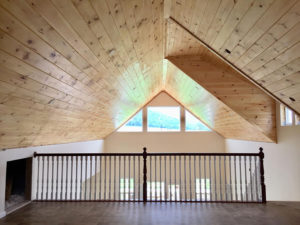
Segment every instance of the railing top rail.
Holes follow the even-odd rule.
[[[34,153],[34,157],[47,156],[141,156],[144,154],[140,153]]]
[[[147,156],[259,156],[259,153],[147,153]],[[36,153],[35,152],[34,157],[48,156],[143,156],[143,153]]]
[[[259,153],[147,153],[148,156],[259,156]]]

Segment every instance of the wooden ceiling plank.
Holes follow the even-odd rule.
[[[242,139],[262,141],[266,141],[268,142],[271,140],[262,135],[256,136],[257,132],[254,127],[246,122],[240,117],[224,105],[218,100],[207,92],[200,86],[196,84],[192,79],[187,76],[182,72],[178,72],[174,73],[174,66],[169,63],[169,67],[167,88],[167,93],[169,93],[177,99],[180,99],[180,103],[182,104],[202,121],[214,130],[215,130],[226,138]],[[190,97],[188,92],[183,90],[181,84],[183,80],[189,83],[191,87],[195,87],[197,85],[197,89],[201,89],[202,92],[196,91],[197,94]],[[245,130],[250,130],[253,132],[246,134]],[[176,78],[180,79],[180,83],[174,80]],[[181,75],[181,79],[177,77]],[[207,109],[211,109],[208,112]]]
[[[240,21],[234,29],[230,36],[227,39],[223,45],[220,49],[220,53],[225,53],[224,56],[229,59],[230,59],[232,54],[234,54],[233,50],[239,43],[247,34],[255,24],[264,14],[267,11],[274,1],[275,0],[257,0],[259,1],[254,1],[253,4],[245,14],[240,20]],[[226,55],[225,51],[227,48],[230,52],[231,50],[231,54],[227,54]]]
[[[300,22],[296,25],[288,32],[278,40],[272,45],[259,55],[242,69],[249,74],[256,70],[260,67],[272,60],[274,57],[279,55],[289,48],[296,44],[299,40],[300,32]],[[300,20],[300,15],[299,17],[299,22]]]
[[[72,62],[80,68],[84,72],[93,77],[89,82],[96,82],[98,85],[101,79],[103,84],[103,75],[99,76],[99,72],[94,69],[91,65],[86,62],[84,58],[83,58],[57,33],[55,29],[48,24],[41,16],[37,15],[35,11],[29,7],[25,1],[18,2],[14,1],[7,2],[5,1],[1,1],[0,4],[2,3],[4,7],[12,13],[21,21],[26,24],[29,28],[35,32],[35,34],[47,42],[66,57],[66,58]],[[106,71],[102,71],[101,74],[106,74]]]
[[[300,11],[300,2],[299,2],[293,7],[279,20],[252,45],[235,63],[238,67],[243,68],[258,56],[262,53],[284,35],[290,31],[296,24],[300,22],[300,16],[298,12]]]
[[[208,44],[212,44],[219,33],[227,18],[230,14],[235,4],[234,1],[230,0],[222,0],[217,12],[210,26],[206,35],[203,40]]]
[[[212,23],[215,16],[220,6],[221,2],[221,0],[210,0],[206,6],[204,12],[202,19],[201,19],[196,32],[195,33],[201,40],[205,41],[205,38],[209,28]],[[189,15],[188,13],[187,15]]]
[[[135,96],[132,91],[135,85],[130,79],[125,79],[129,77],[128,76],[126,69],[125,69],[121,60],[114,62],[110,60],[105,51],[99,42],[97,38],[88,27],[87,23],[83,20],[81,16],[72,3],[68,0],[64,1],[57,0],[52,0],[52,2],[56,8],[65,19],[61,18],[60,20],[65,22],[65,26],[61,27],[61,30],[65,32],[68,26],[70,27],[69,32],[73,32],[74,38],[76,38],[83,41],[85,45],[89,48],[98,59],[98,63],[96,64],[101,64],[107,67],[110,71],[112,71],[114,76],[116,76],[120,83],[124,88],[130,96],[134,97]],[[55,20],[57,19],[49,15],[49,19],[54,22],[56,26],[60,26],[64,23],[58,24]],[[122,75],[125,74],[125,77]],[[113,58],[116,59],[117,57]],[[45,10],[42,11],[45,12]]]
[[[211,45],[216,51],[219,51],[221,47],[222,47],[224,43],[231,34],[236,26],[243,17],[248,10],[252,5],[252,1],[238,1],[234,6],[230,14],[223,25],[222,29],[220,31],[215,40]]]
[[[232,50],[232,53],[228,56],[228,60],[232,62],[234,62],[238,60],[259,38],[283,16],[290,9],[294,6],[297,0],[281,0],[277,1],[274,1],[274,2],[263,15],[247,33],[241,41],[239,41],[239,45],[235,45],[237,46]]]
[[[275,58],[274,58],[270,61],[259,68],[251,74],[249,75],[252,77],[256,79],[259,79],[275,71],[281,67],[285,65],[298,58],[298,57],[300,50],[300,41],[289,48],[287,49],[281,54]]]

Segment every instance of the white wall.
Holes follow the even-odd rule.
[[[142,152],[143,147],[147,147],[147,152],[225,152],[224,142],[224,138],[213,132],[193,133],[161,133],[157,132],[149,133],[118,133],[116,132],[111,135],[105,139],[105,152]]]
[[[17,160],[24,158],[32,157],[34,152],[43,153],[98,153],[103,152],[103,140],[94,140],[96,141],[80,142],[64,144],[52,145],[33,147],[23,148],[11,149],[4,151],[0,151],[0,218],[5,215],[5,195],[6,173],[6,169],[7,161]],[[34,180],[36,174],[35,173],[35,166],[33,162],[33,175],[32,179]],[[34,194],[34,187],[33,192]]]
[[[291,126],[281,127],[279,122],[279,107],[277,107],[277,129],[278,143],[266,143],[246,141],[230,140],[225,140],[226,152],[258,152],[259,147],[263,147],[265,155],[265,180],[266,184],[267,200],[272,201],[300,201],[300,126]]]
[[[223,137],[214,132],[183,132],[185,131],[177,132],[146,132],[146,121],[144,118],[144,132],[114,132],[105,139],[105,152],[142,152],[143,147],[147,147],[148,152],[225,152],[225,141]],[[163,91],[146,106],[181,106],[180,104]],[[147,107],[145,107],[143,111],[143,117],[146,118]],[[182,116],[181,121],[181,127],[184,127],[184,118]],[[181,116],[184,115],[184,110],[182,106],[181,111]]]

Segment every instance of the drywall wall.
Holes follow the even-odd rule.
[[[146,129],[147,125],[146,122],[147,106],[179,106],[181,105],[166,93],[162,92],[151,101],[143,110],[144,123],[143,128],[143,132],[115,132],[105,138],[104,149],[105,152],[142,152],[143,147],[147,147],[148,152],[225,152],[225,142],[223,137],[214,132],[183,132],[185,131],[177,132],[147,132]],[[181,106],[181,127],[184,127],[184,110]]]
[[[291,126],[281,127],[279,121],[279,106],[277,106],[277,128],[278,142],[277,144],[234,140],[225,140],[225,144],[226,152],[230,152],[234,153],[239,152],[258,152],[259,147],[263,147],[265,155],[265,178],[267,194],[267,201],[300,201],[300,126]]]
[[[43,153],[99,153],[103,151],[103,140],[94,140],[96,141],[78,142],[65,144],[51,145],[35,147],[23,148],[11,149],[4,151],[0,151],[0,218],[5,216],[5,195],[6,173],[6,169],[7,161],[16,160],[29,157],[32,157],[34,152]],[[33,175],[32,179],[34,180],[36,175],[35,162],[33,160]],[[33,186],[32,192],[35,193],[35,190]]]
[[[211,132],[195,133],[156,133],[114,133],[105,139],[105,152],[142,152],[143,147],[147,147],[148,152],[225,152],[224,143],[224,138],[215,133]]]

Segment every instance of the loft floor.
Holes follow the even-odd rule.
[[[257,204],[207,204],[180,203],[176,204],[154,203],[148,203],[144,205],[143,203],[105,203],[93,202],[71,203],[36,203],[34,202],[0,220],[0,224],[6,224],[15,225],[19,224],[26,225],[46,225],[61,224],[68,225],[70,224],[75,225],[79,224],[92,225],[92,224],[99,225],[103,224],[108,225],[114,224],[115,225],[148,225],[152,224],[159,225],[161,224],[180,225],[184,224],[195,225],[205,224],[210,225],[247,225],[251,224],[260,225],[300,225],[300,202],[270,202],[265,205]]]

